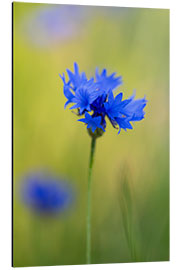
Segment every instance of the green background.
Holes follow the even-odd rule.
[[[66,67],[72,70],[75,60],[79,65],[81,71],[85,71],[88,76],[93,76],[96,67],[107,68],[109,73],[114,72],[123,76],[123,84],[117,91],[123,91],[125,99],[136,89],[137,98],[142,98],[145,94],[149,104],[145,107],[146,114],[144,120],[135,124],[135,129],[126,132],[122,131],[119,136],[108,121],[106,133],[97,142],[93,172],[92,195],[92,263],[111,263],[141,261],[169,261],[169,10],[107,7],[76,7],[77,16],[72,16],[72,6],[20,3],[13,3],[13,10],[13,108],[13,118],[14,122],[13,135],[14,162],[13,179],[14,186],[13,211],[13,266],[85,264],[86,228],[87,173],[90,148],[90,138],[83,123],[77,122],[77,116],[68,109],[64,110],[64,104],[66,100],[63,94],[63,85],[58,74],[65,72]],[[76,199],[72,208],[62,215],[55,217],[37,217],[23,205],[18,191],[25,174],[43,168],[71,182],[75,189]],[[55,36],[35,19],[36,15],[48,9],[59,10],[62,17],[60,27],[66,32],[67,23],[75,24],[77,29],[64,38],[60,31]],[[37,35],[41,41],[41,28],[46,42],[36,43]],[[63,13],[66,18],[63,22]]]

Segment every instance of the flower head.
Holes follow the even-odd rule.
[[[77,63],[74,63],[74,73],[67,69],[67,73],[69,78],[68,82],[66,82],[64,73],[61,77],[64,85],[64,94],[67,99],[65,106],[70,103],[75,103],[70,109],[78,109],[78,115],[85,115],[85,118],[80,119],[79,121],[83,122],[87,125],[87,129],[90,131],[91,130],[90,134],[94,134],[94,136],[98,136],[102,135],[102,132],[105,132],[106,124],[106,119],[107,117],[114,128],[119,127],[118,135],[121,130],[133,129],[132,123],[143,119],[145,114],[144,109],[147,103],[145,97],[141,99],[135,99],[135,93],[129,98],[123,100],[123,94],[122,92],[115,96],[114,97],[113,90],[122,84],[122,76],[115,77],[116,72],[108,76],[105,68],[99,75],[98,69],[96,69],[95,79],[91,77],[88,81],[86,74],[84,72],[80,73]]]
[[[39,173],[33,173],[28,175],[24,180],[21,187],[21,193],[23,201],[30,209],[39,214],[45,214],[45,215],[61,213],[71,205],[73,197],[72,189],[70,187],[65,181],[57,179],[55,177],[38,172]]]

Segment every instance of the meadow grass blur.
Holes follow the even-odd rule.
[[[72,69],[76,60],[81,70],[92,76],[96,67],[103,68],[123,76],[123,84],[117,91],[123,90],[125,99],[136,89],[137,98],[142,98],[145,94],[148,101],[145,118],[141,123],[136,123],[134,129],[127,132],[121,131],[120,135],[108,124],[106,133],[97,142],[93,172],[92,211],[92,263],[111,263],[141,261],[169,261],[169,10],[147,9],[73,6],[21,3],[14,2],[13,7],[13,39],[14,43],[13,60],[13,72],[14,109],[13,113],[14,127],[13,131],[14,163],[13,179],[14,183],[13,220],[13,248],[14,266],[85,264],[87,175],[90,147],[90,138],[84,125],[76,121],[78,117],[68,109],[64,110],[64,104],[66,100],[63,94],[63,85],[58,74],[63,72],[67,68]],[[51,218],[34,216],[21,202],[18,190],[24,175],[38,169],[46,169],[71,181],[76,190],[76,199],[73,209],[62,216]]]

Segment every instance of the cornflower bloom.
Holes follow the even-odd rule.
[[[93,133],[93,137],[98,137],[104,133],[106,129],[106,122],[108,118],[113,127],[119,129],[118,134],[120,133],[121,129],[127,130],[128,129],[133,129],[132,123],[139,121],[143,119],[145,114],[144,109],[146,105],[147,101],[145,97],[139,99],[135,99],[135,94],[128,98],[123,100],[123,94],[122,92],[115,96],[113,92],[116,88],[122,84],[122,76],[116,77],[116,72],[108,76],[105,68],[99,75],[98,68],[96,71],[95,78],[91,78],[88,80],[84,72],[80,73],[76,62],[74,65],[74,73],[67,68],[68,80],[66,81],[64,73],[60,76],[63,82],[64,86],[64,94],[68,101],[65,103],[65,107],[69,104],[74,104],[69,109],[77,109],[77,115],[85,117],[78,120],[85,123],[90,133]]]
[[[71,187],[64,181],[53,176],[45,174],[41,172],[36,172],[27,175],[22,183],[21,189],[21,193],[22,199],[25,205],[37,214],[44,215],[51,215],[58,214],[63,212],[71,206],[73,199],[73,195]]]
[[[114,128],[118,128],[118,135],[122,130],[133,129],[133,123],[143,120],[145,114],[144,109],[147,103],[146,97],[139,99],[135,99],[135,93],[127,99],[123,99],[123,93],[121,92],[115,96],[113,91],[119,86],[123,84],[121,75],[117,77],[115,72],[108,76],[106,69],[103,69],[101,73],[96,68],[95,77],[88,79],[85,72],[80,73],[77,63],[74,63],[74,73],[67,68],[68,79],[66,80],[64,73],[60,76],[63,82],[64,87],[63,88],[64,94],[67,99],[65,106],[72,104],[71,109],[76,109],[78,117],[85,117],[77,120],[84,123],[87,127],[88,133],[92,137],[88,179],[87,217],[87,245],[86,249],[87,263],[91,263],[91,179],[96,139],[104,134],[106,130],[107,120],[108,119]]]

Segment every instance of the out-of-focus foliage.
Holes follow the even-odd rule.
[[[97,66],[122,75],[124,84],[120,86],[126,99],[136,89],[138,99],[146,94],[148,101],[145,119],[140,124],[136,123],[136,128],[128,132],[122,131],[120,135],[116,135],[111,125],[106,126],[108,130],[97,142],[93,175],[92,222],[92,263],[110,263],[138,261],[161,261],[169,259],[169,10],[149,9],[71,6],[19,3],[14,3],[13,20],[14,53],[13,57],[14,117],[14,141],[14,207],[13,230],[14,266],[77,264],[85,264],[85,250],[87,179],[87,173],[90,145],[90,137],[82,124],[75,121],[76,115],[64,108],[65,98],[63,94],[63,84],[58,75],[68,68],[72,69],[75,61],[91,76]],[[68,179],[72,179],[72,184],[76,187],[77,193],[76,203],[71,211],[64,215],[53,219],[37,217],[22,204],[19,198],[18,191],[22,176],[28,172],[42,168],[49,170]]]

